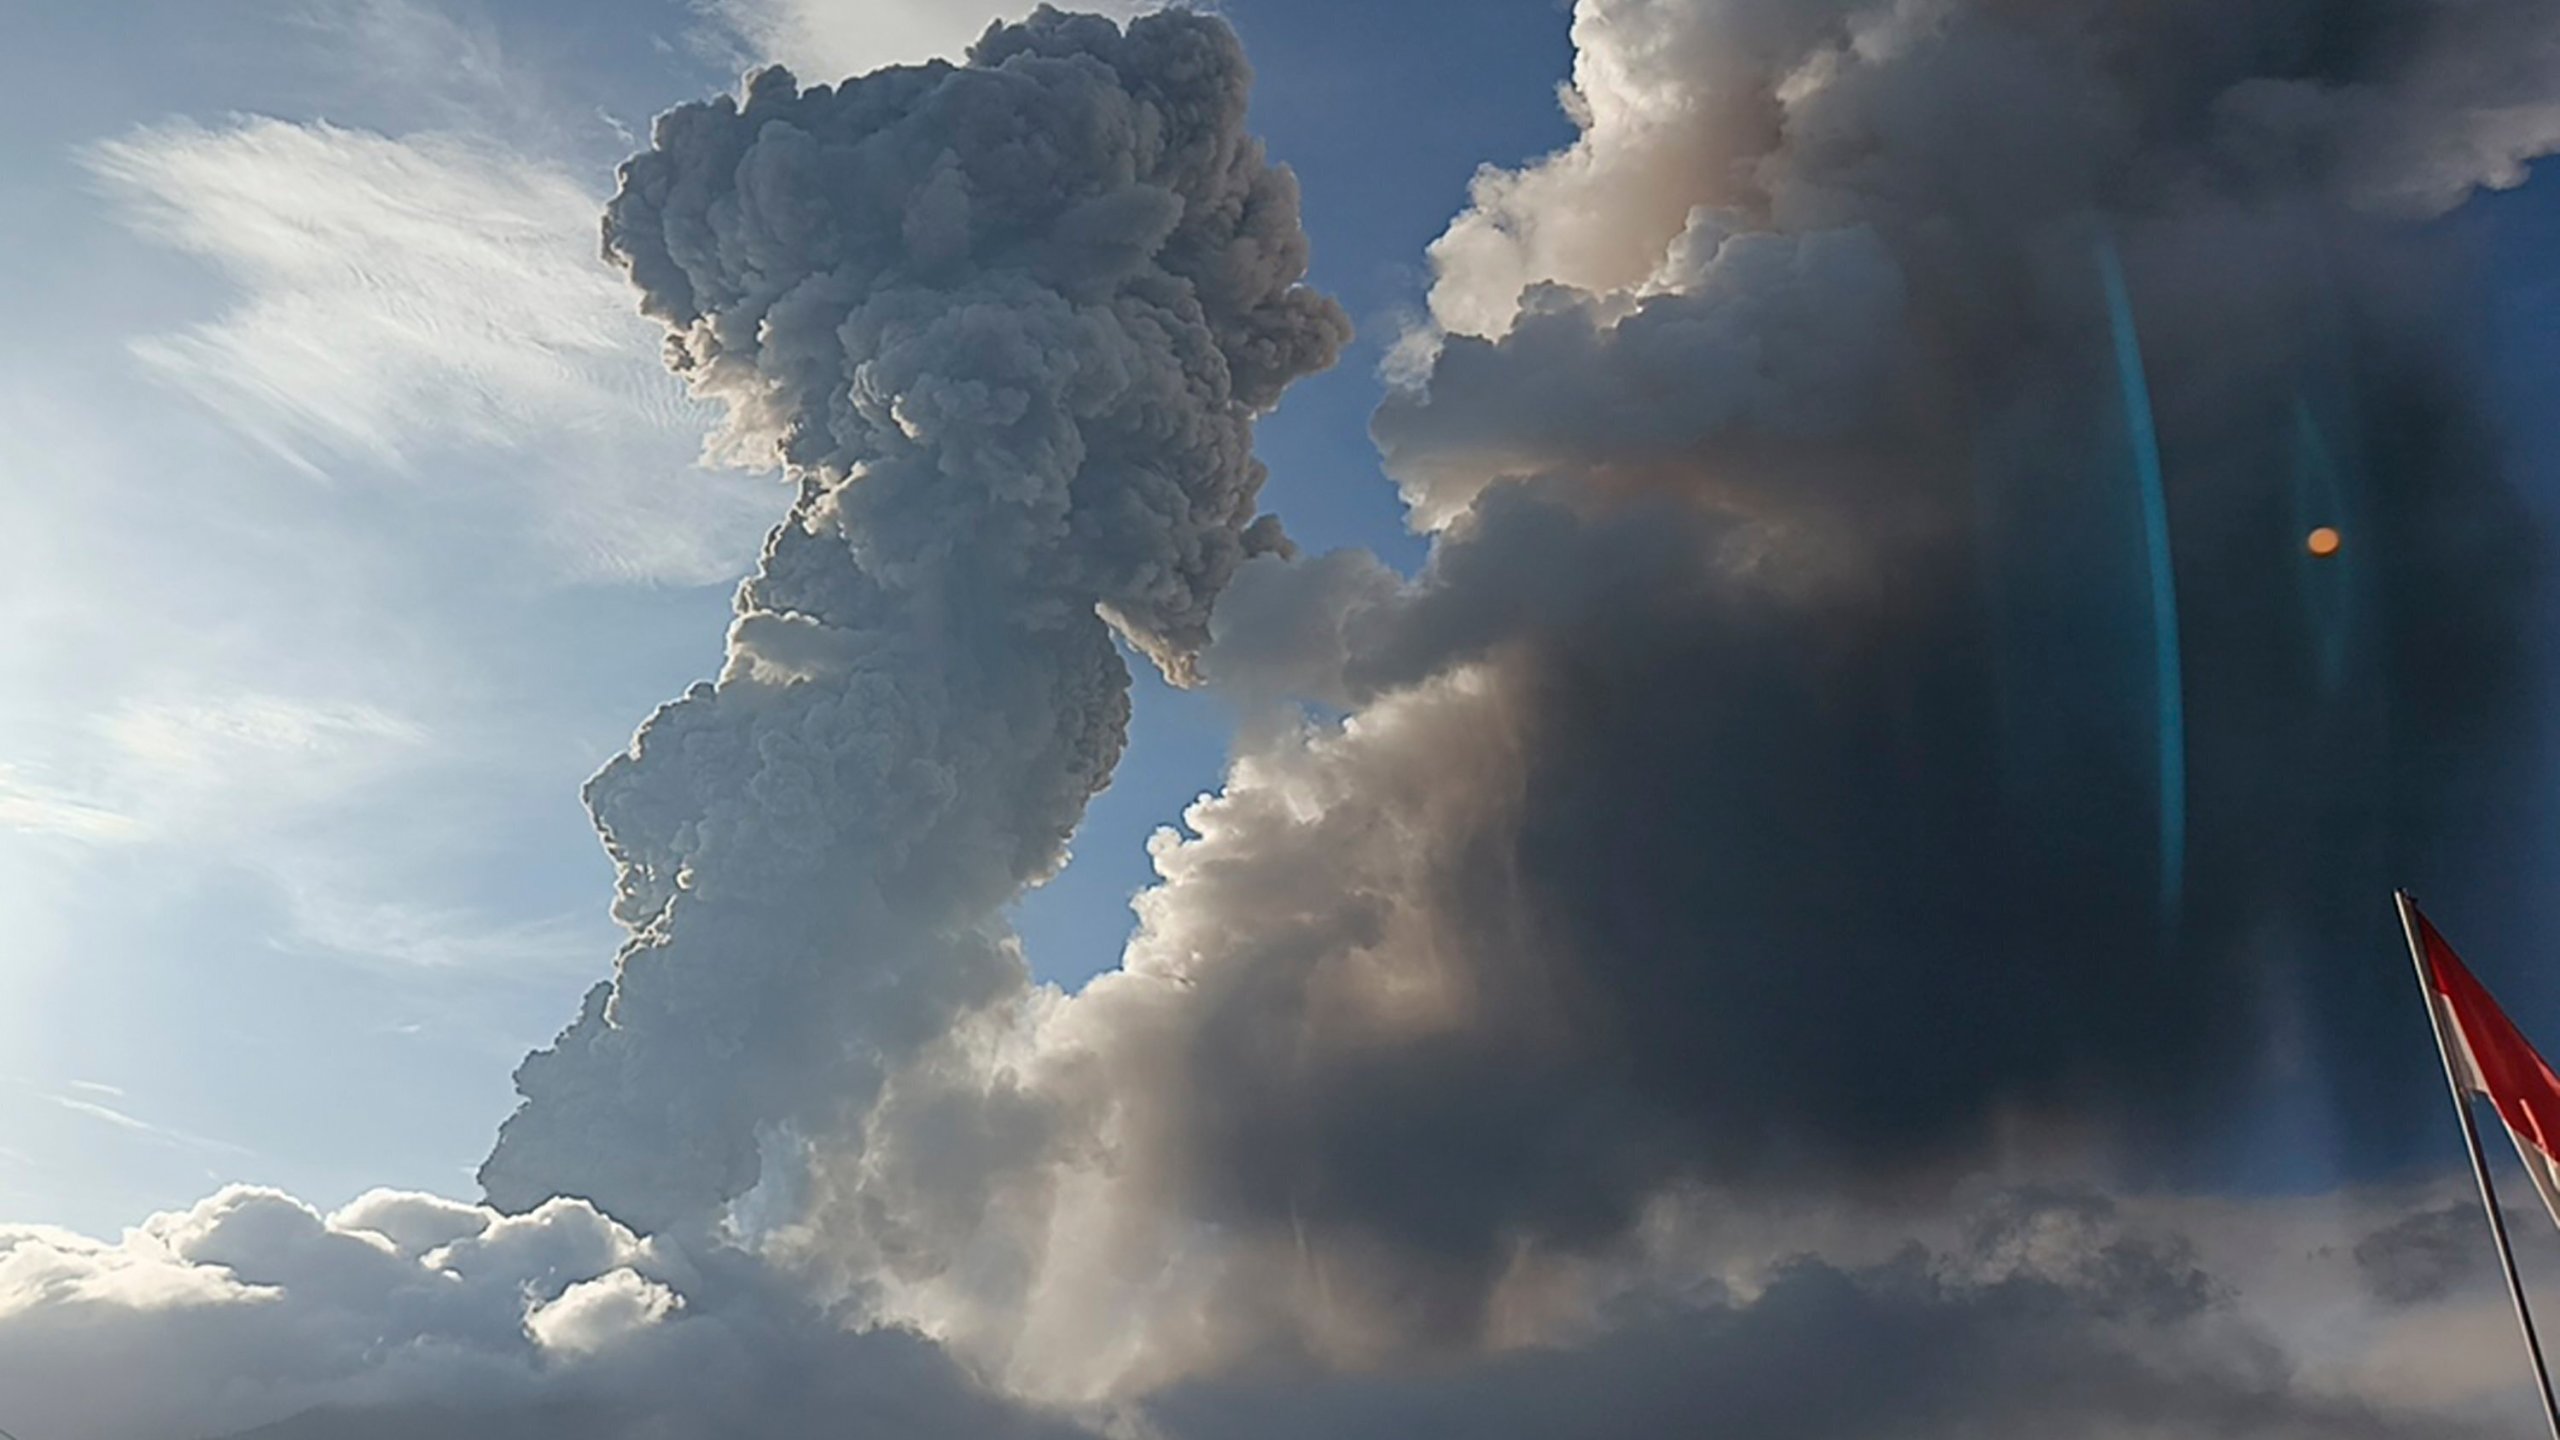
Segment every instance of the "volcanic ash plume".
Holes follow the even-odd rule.
[[[729,412],[724,447],[784,467],[800,493],[740,596],[723,674],[660,711],[587,791],[620,875],[615,912],[633,937],[574,1025],[518,1072],[524,1100],[481,1172],[491,1201],[510,1211],[573,1194],[647,1230],[709,1220],[759,1181],[762,1151],[855,1132],[885,1069],[1026,979],[997,910],[1062,863],[1068,837],[1121,754],[1130,700],[1114,631],[1178,679],[1189,679],[1217,593],[1251,554],[1286,543],[1254,507],[1264,472],[1250,453],[1251,422],[1292,380],[1330,363],[1348,332],[1338,308],[1299,285],[1308,261],[1294,183],[1243,130],[1249,71],[1225,25],[1181,13],[1116,24],[1048,11],[990,32],[961,67],[937,63],[804,90],[780,69],[753,76],[743,99],[685,106],[659,119],[651,150],[626,164],[605,221],[605,247],[668,330],[668,363]]]
[[[1361,1366],[1553,1337],[1608,1311],[1598,1281],[1681,1203],[1920,1214],[1981,1173],[2211,1184],[2235,1119],[2272,1094],[2294,1107],[2285,1145],[2347,1175],[2405,1161],[2427,1061],[2379,897],[2503,833],[2526,765],[2519,656],[2529,542],[2440,315],[2463,280],[2417,223],[2560,141],[2560,11],[2534,3],[1754,3],[1582,0],[1573,147],[1519,172],[1492,172],[1435,250],[1434,326],[1407,343],[1375,434],[1436,550],[1411,582],[1356,554],[1246,564],[1203,663],[1213,680],[1350,707],[1250,749],[1159,858],[1127,964],[1002,1042],[965,1033],[893,1079],[862,1151],[818,1157],[807,1253],[875,1255],[894,1307],[1035,1388],[1137,1385],[1240,1357]],[[2349,537],[2335,559],[2308,557],[2302,537],[2324,523]]]

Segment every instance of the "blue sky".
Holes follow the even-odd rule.
[[[11,268],[20,336],[0,371],[0,865],[0,1214],[103,1231],[241,1177],[331,1202],[378,1183],[456,1191],[511,1102],[507,1071],[563,1022],[613,953],[609,875],[576,793],[657,702],[716,669],[730,590],[780,499],[770,480],[695,464],[705,417],[657,370],[652,333],[592,255],[594,208],[651,112],[727,85],[758,55],[781,52],[810,74],[931,52],[998,12],[940,0],[474,4],[467,0],[118,0],[30,9],[0,60],[0,262]],[[1423,248],[1461,206],[1473,170],[1544,153],[1571,136],[1553,95],[1572,58],[1558,0],[1229,0],[1263,78],[1256,124],[1302,177],[1319,284],[1344,300],[1364,338],[1335,372],[1300,386],[1261,432],[1273,506],[1308,549],[1366,545],[1407,569],[1421,557],[1366,434],[1383,346],[1424,296]],[[1144,670],[1130,758],[1092,812],[1070,871],[1019,911],[1034,966],[1068,985],[1114,962],[1151,833],[1217,781],[1232,718],[1215,697],[1170,691]],[[2548,453],[2560,192],[2543,182],[2465,215],[2495,282],[2488,331],[2519,449]],[[2528,460],[2543,504],[2560,494],[2560,463]]]
[[[593,218],[617,162],[657,109],[733,84],[741,66],[778,51],[810,73],[924,54],[974,32],[998,7],[676,3],[122,0],[31,9],[0,62],[0,258],[17,278],[22,343],[0,368],[0,909],[0,1214],[105,1231],[243,1177],[330,1201],[379,1183],[458,1191],[509,1105],[512,1063],[563,1023],[611,958],[610,873],[577,799],[578,785],[657,703],[716,669],[730,591],[781,498],[768,480],[695,464],[705,418],[657,370],[654,338],[592,253]],[[1334,373],[1300,387],[1262,430],[1272,504],[1309,549],[1364,544],[1409,567],[1420,555],[1366,435],[1381,345],[1422,302],[1422,249],[1460,206],[1475,167],[1542,154],[1571,136],[1553,92],[1570,65],[1566,10],[1552,0],[1369,6],[1342,0],[1241,0],[1227,7],[1262,72],[1256,124],[1303,178],[1320,282],[1352,311],[1364,340]],[[1115,962],[1151,833],[1218,780],[1231,718],[1219,700],[1169,690],[1144,669],[1131,756],[1092,814],[1072,868],[1019,916],[1035,967],[1068,984]],[[484,327],[422,318],[484,313]]]

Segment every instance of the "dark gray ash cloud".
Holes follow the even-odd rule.
[[[2351,1253],[2354,1266],[2375,1299],[2391,1305],[2413,1305],[2441,1301],[2480,1276],[2492,1262],[2484,1247],[2486,1228],[2478,1205],[2455,1203],[2410,1213],[2358,1240]],[[2505,1217],[2513,1230],[2537,1217],[2513,1214]]]
[[[965,66],[925,65],[805,90],[779,69],[753,76],[743,96],[670,111],[608,208],[605,246],[669,333],[669,364],[729,411],[727,446],[788,470],[800,498],[741,595],[724,675],[663,709],[589,786],[588,800],[621,873],[615,915],[634,932],[612,986],[518,1076],[525,1100],[481,1174],[491,1198],[511,1209],[574,1193],[648,1228],[708,1221],[764,1172],[759,1150],[805,1135],[853,1136],[884,1069],[1027,980],[997,912],[1056,868],[1089,797],[1107,782],[1125,741],[1129,682],[1112,631],[1185,679],[1216,595],[1251,550],[1280,542],[1259,512],[1250,423],[1293,378],[1329,363],[1348,331],[1338,309],[1299,284],[1308,262],[1294,183],[1242,128],[1249,72],[1225,25],[1180,13],[1116,24],[1049,11],[988,33]]]
[[[1067,1367],[1038,1310],[1165,1266],[1188,1365],[1282,1352],[1366,1365],[1493,1344],[1532,1274],[1611,1255],[1674,1186],[1929,1211],[1954,1181],[1995,1163],[2094,1164],[2113,1176],[2188,1184],[2284,1066],[2337,1125],[2350,1174],[2406,1163],[2434,1115],[2426,1049],[2378,897],[2454,872],[2514,832],[2538,767],[2521,661],[2535,546],[2447,316],[2469,277],[2408,210],[2516,178],[2501,137],[2539,153],[2539,84],[2489,51],[2548,55],[2560,20],[2532,5],[1704,5],[1662,0],[1582,7],[1584,143],[1520,173],[1492,173],[1439,247],[1435,315],[1374,427],[1436,550],[1410,584],[1350,555],[1245,566],[1204,668],[1245,694],[1295,691],[1352,717],[1254,745],[1161,865],[1125,968],[1034,1023],[1029,1062],[988,1075],[960,1047],[931,1055],[893,1086],[879,1129],[975,1138],[945,1185],[881,1149],[817,1169],[817,1231],[898,1254],[908,1306],[1022,1368]],[[2135,413],[2117,357],[2137,342],[2170,518],[2180,683],[2162,691]],[[2246,99],[2273,84],[2335,103],[2276,145]],[[2446,143],[2372,147],[2375,115]],[[2163,732],[2183,726],[2184,785],[2164,788]],[[2304,554],[2314,524],[2348,533],[2337,561]]]
[[[2265,1440],[2341,1436],[2378,1440],[2497,1435],[2506,1416],[2455,1417],[2319,1393],[2290,1374],[2281,1352],[2231,1313],[2179,1244],[2126,1229],[2101,1205],[2048,1196],[2005,1207],[1948,1251],[1910,1250],[1884,1263],[1848,1268],[1808,1259],[1782,1268],[1758,1294],[1640,1307],[1587,1347],[1522,1349],[1463,1368],[1348,1377],[1265,1375],[1177,1388],[1152,1407],[1170,1432],[1199,1440],[1268,1440],[1315,1433],[1344,1437],[1470,1435],[1495,1440],[1571,1434],[1614,1440],[1684,1433],[1749,1436],[1757,1440],[2019,1440],[2056,1434],[2173,1433]],[[2010,1252],[2028,1229],[2047,1264],[2018,1265]]]
[[[1344,648],[1353,694],[1481,664],[1489,700],[1457,722],[1517,732],[1516,768],[1442,782],[1501,787],[1506,805],[1465,832],[1373,819],[1447,855],[1424,896],[1479,1013],[1452,1055],[1361,1047],[1395,1075],[1277,1109],[1275,1134],[1214,1120],[1265,1171],[1291,1162],[1353,1192],[1383,1167],[1344,1162],[1374,1132],[1473,1134],[1474,1098],[1548,1062],[1515,1119],[1593,1144],[1581,1109],[1668,1127],[1629,1143],[1653,1164],[1817,1186],[1861,1183],[1972,1153],[2022,1112],[2176,1148],[2212,1121],[2270,1031],[2266,995],[2294,982],[2377,1157],[2395,1154],[2424,1074],[2372,898],[2501,835],[2522,750],[2530,530],[2472,405],[2473,377],[2427,309],[2448,281],[2422,237],[2365,216],[2375,188],[2452,200],[2502,167],[2339,152],[2238,165],[2231,96],[2277,82],[2469,137],[2505,98],[2435,89],[2455,46],[2550,46],[2556,22],[2527,7],[2118,7],[1915,6],[1842,20],[1668,6],[1593,7],[1585,21],[1762,57],[1760,148],[1688,183],[1698,204],[1651,270],[1617,292],[1534,286],[1499,336],[1448,335],[1425,381],[1380,412],[1380,444],[1427,509],[1461,496],[1429,575]],[[2176,563],[2188,769],[2184,905],[2160,902],[2160,729],[2132,448],[2099,272],[2102,246],[2124,253],[2162,450]],[[1482,1239],[1574,1228],[1539,1201],[1560,1170],[1530,1141],[1493,1166],[1524,1189],[1518,1210],[1491,1202],[1505,1182],[1458,1163],[1435,1188],[1483,1210]],[[2311,523],[2340,523],[2363,549],[2322,570],[2300,553]],[[1370,1223],[1398,1227],[1410,1186],[1381,1179]],[[1268,1074],[1233,1084],[1243,1115],[1293,1086]],[[2350,976],[2287,974],[2314,955],[2357,956]],[[1645,1162],[1594,1167],[1642,1194]],[[1253,1052],[1211,1047],[1205,1067],[1249,1064]],[[1447,1243],[1447,1215],[1413,1225]]]

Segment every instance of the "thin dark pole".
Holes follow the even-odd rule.
[[[2497,1246],[2508,1290],[2536,1379],[2543,1410],[2553,1440],[2560,1440],[2560,1401],[2556,1398],[2478,1131],[2471,1101],[2455,1069],[2418,923],[2415,903],[2407,891],[2398,891],[2395,898],[2451,1096],[2459,1120],[2489,1226]]]

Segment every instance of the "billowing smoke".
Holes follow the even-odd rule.
[[[511,1210],[574,1194],[646,1229],[710,1220],[760,1179],[760,1149],[855,1133],[884,1071],[1027,979],[997,912],[1057,868],[1089,798],[1107,782],[1124,744],[1130,688],[1113,630],[1182,680],[1207,639],[1211,602],[1249,555],[1286,543],[1258,510],[1250,424],[1294,378],[1330,363],[1348,331],[1338,308],[1300,285],[1309,258],[1293,182],[1242,129],[1249,73],[1230,30],[1188,14],[1112,22],[1048,12],[989,33],[961,68],[938,63],[805,90],[779,69],[754,76],[743,99],[687,106],[660,118],[651,149],[625,166],[604,241],[669,334],[669,364],[728,410],[727,447],[786,467],[800,497],[740,596],[724,674],[659,712],[587,793],[621,877],[615,912],[634,937],[575,1025],[519,1071],[524,1101],[481,1173],[492,1201]]]
[[[1746,1288],[1624,1306],[1603,1334],[1576,1347],[1521,1347],[1464,1371],[1416,1370],[1343,1379],[1310,1392],[1251,1375],[1177,1387],[1152,1406],[1171,1433],[1200,1437],[1459,1435],[1520,1438],[1568,1434],[1631,1440],[1687,1430],[1768,1440],[1835,1440],[1846,1435],[1945,1440],[1960,1436],[2225,1435],[2264,1440],[2322,1437],[2483,1437],[2503,1433],[2508,1415],[2474,1406],[2412,1407],[2407,1391],[2382,1401],[2308,1384],[2237,1310],[2207,1255],[2083,1192],[2013,1196],[1978,1213],[1947,1242],[1853,1265],[1796,1257]]]
[[[482,1171],[492,1209],[377,1195],[335,1216],[238,1190],[110,1244],[0,1230],[0,1392],[113,1355],[158,1355],[207,1412],[64,1403],[52,1434],[133,1440],[285,1421],[268,1440],[390,1435],[917,1434],[1663,1434],[2014,1440],[2058,1434],[2415,1437],[2505,1433],[2517,1413],[2495,1281],[2449,1244],[2442,1186],[2217,1199],[2237,1120],[2280,1100],[2297,1154],[2344,1114],[2338,1170],[2364,1176],[2411,1155],[2404,1106],[2437,1103],[2380,898],[2514,824],[2530,756],[2519,654],[2532,548],[2444,316],[2466,282],[2432,217],[2560,143],[2560,13],[2535,0],[1580,0],[1571,149],[1484,177],[1435,252],[1431,320],[1397,347],[1374,434],[1434,551],[1411,578],[1357,552],[1299,558],[1258,507],[1250,423],[1346,336],[1305,275],[1293,186],[1242,131],[1246,67],[1221,22],[1174,13],[1117,25],[1045,11],[943,64],[803,90],[781,71],[665,117],[611,206],[605,240],[739,455],[784,466],[798,499],[742,594],[723,675],[661,711],[590,787],[632,935],[613,982],[518,1077],[525,1101]],[[1116,640],[1260,708],[1224,787],[1162,836],[1125,963],[1072,997],[1030,984],[1001,907],[1049,874],[1120,753],[1130,700]]]
[[[2346,1174],[2404,1161],[2430,1089],[2381,898],[2507,833],[2527,766],[2520,643],[2531,543],[2442,314],[2464,280],[2423,218],[2560,141],[2560,17],[2537,4],[1763,4],[1588,0],[1577,11],[1579,144],[1518,174],[1491,173],[1438,247],[1433,327],[1407,340],[1375,435],[1436,549],[1411,582],[1358,555],[1250,561],[1232,588],[1205,671],[1251,695],[1290,691],[1351,712],[1256,745],[1172,838],[1125,967],[1003,1037],[968,1031],[891,1081],[864,1148],[819,1155],[804,1251],[1034,1389],[1139,1386],[1246,1356],[1365,1366],[1549,1334],[1560,1279],[1635,1244],[1662,1196],[1696,1186],[1742,1202],[1924,1213],[1963,1175],[2067,1171],[2149,1183],[2202,1183],[2259,1100],[2351,1119]],[[2347,537],[2333,559],[2304,549],[2321,525]],[[1155,1316],[1097,1336],[1094,1313]]]

